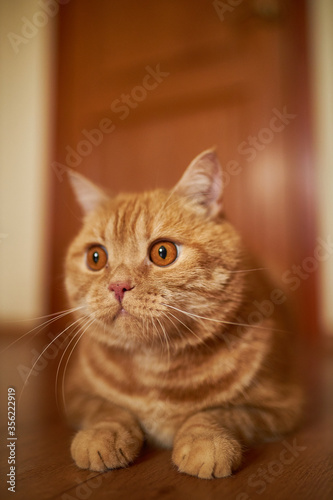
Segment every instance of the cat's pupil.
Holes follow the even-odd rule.
[[[97,264],[99,259],[99,255],[97,251],[94,252],[92,257],[95,264]]]
[[[158,251],[159,255],[162,259],[165,259],[167,256],[167,251],[165,247],[163,246],[161,246]]]

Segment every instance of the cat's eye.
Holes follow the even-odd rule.
[[[178,255],[178,250],[176,244],[170,241],[158,241],[151,246],[150,253],[150,260],[156,265],[162,267],[167,266],[173,263],[177,259]]]
[[[86,257],[86,263],[88,268],[94,271],[98,271],[102,269],[106,266],[108,259],[108,255],[106,250],[103,246],[99,245],[94,245],[87,250]]]

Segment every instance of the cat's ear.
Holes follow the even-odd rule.
[[[192,199],[205,208],[210,216],[214,216],[222,212],[222,194],[223,190],[222,169],[214,149],[210,149],[205,151],[195,158],[188,167],[180,180],[176,186],[174,192],[186,197]]]
[[[68,168],[67,172],[69,179],[77,200],[83,211],[85,215],[92,211],[104,202],[108,200],[109,198],[104,191],[82,175]]]

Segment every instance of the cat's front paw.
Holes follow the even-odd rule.
[[[141,430],[137,429],[134,432],[116,423],[112,424],[107,423],[104,427],[81,430],[75,436],[71,445],[71,454],[77,466],[83,469],[89,469],[95,471],[103,471],[110,469],[126,467],[130,463],[138,456],[143,443],[143,436]]]
[[[235,440],[227,436],[220,432],[216,431],[215,433],[210,432],[205,435],[204,433],[199,435],[188,433],[181,435],[175,442],[172,457],[172,459],[180,472],[206,479],[226,477],[231,475],[233,470],[237,469],[241,462],[242,453],[240,444]]]

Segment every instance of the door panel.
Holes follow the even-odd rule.
[[[280,286],[287,288],[296,304],[301,327],[307,335],[317,330],[316,273],[314,268],[295,288],[290,282],[295,273],[293,266],[302,266],[305,258],[313,255],[315,243],[314,193],[308,92],[305,2],[280,1],[244,2],[222,15],[213,2],[200,1],[120,2],[73,0],[61,8],[59,35],[59,52],[58,111],[55,162],[75,168],[114,192],[142,190],[157,187],[169,188],[178,180],[187,164],[203,150],[216,145],[225,174],[225,205],[227,215],[240,231],[248,245],[274,268]],[[62,262],[66,247],[79,225],[80,214],[63,174],[54,175],[52,267],[53,284],[51,295],[52,309],[60,310],[65,304],[62,282]],[[103,135],[91,131],[100,128],[102,122],[110,127]],[[96,144],[83,144],[94,136]],[[68,156],[74,149],[76,156]]]

